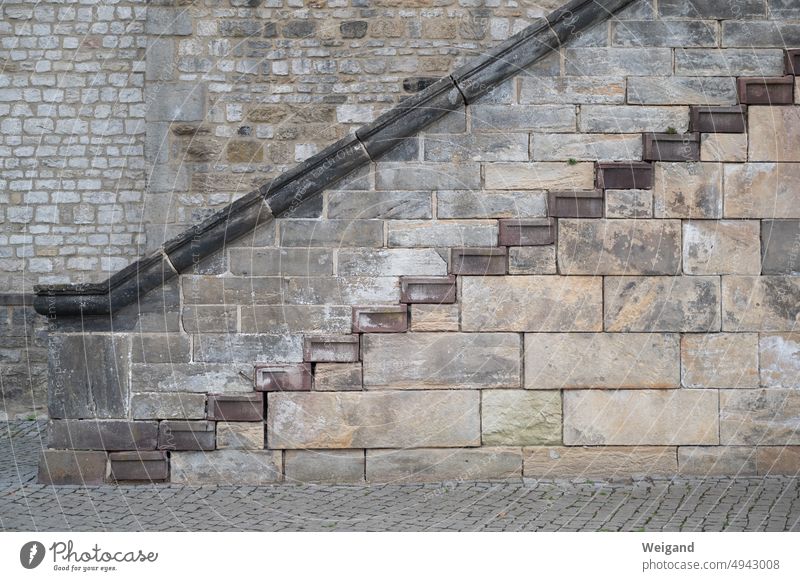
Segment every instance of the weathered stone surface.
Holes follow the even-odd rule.
[[[722,330],[735,332],[752,331],[795,331],[800,320],[800,277],[774,276],[751,277],[747,276],[723,276],[722,281],[722,307],[723,317]]]
[[[388,246],[393,247],[472,247],[491,246],[497,243],[497,222],[473,220],[460,222],[456,221],[416,221],[407,220],[403,221],[386,221]]]
[[[533,447],[524,449],[524,477],[545,479],[572,478],[627,478],[640,476],[673,475],[678,469],[674,447],[656,446],[639,447],[621,446],[606,446],[602,447]]]
[[[466,331],[506,331],[519,332],[602,331],[601,311],[602,293],[602,279],[598,277],[514,276],[501,277],[462,277],[462,329]]]
[[[759,386],[758,335],[747,333],[715,333],[713,334],[688,334],[683,336],[681,342],[681,374],[683,386],[693,388],[750,388]]]
[[[162,451],[126,451],[109,453],[110,478],[117,482],[158,482],[166,480],[169,475],[169,459],[166,452]]]
[[[274,483],[282,481],[282,453],[278,450],[242,450],[228,449],[209,452],[174,452],[171,456],[171,482],[178,484],[201,485],[249,485],[254,486]]]
[[[640,135],[594,133],[590,134],[545,134],[532,134],[532,159],[538,161],[567,161],[571,159],[583,161],[610,160],[608,161],[621,160],[641,159],[642,153],[642,141]]]
[[[379,249],[342,250],[338,252],[338,275],[343,276],[376,276],[380,277],[405,275],[412,276],[434,276],[447,274],[447,264],[445,259],[433,249]]]
[[[549,77],[538,77],[521,76],[520,81],[520,88],[519,99],[521,104],[562,104],[566,103],[585,104],[613,104],[625,102],[625,79],[621,77],[616,78],[583,76]]]
[[[240,449],[257,450],[264,449],[265,445],[264,422],[229,422],[221,421],[216,423],[216,441],[218,449]]]
[[[525,335],[525,388],[530,389],[594,388],[620,389],[625,388],[670,388],[680,386],[680,359],[679,336],[671,334],[601,333],[537,333]]]
[[[759,342],[760,381],[763,387],[800,388],[800,333],[785,333],[781,334],[771,334],[761,335]]]
[[[393,483],[492,480],[520,479],[522,472],[522,455],[519,449],[482,447],[474,449],[448,450],[436,449],[390,450],[367,450],[366,467],[366,475],[368,483]]]
[[[238,308],[234,305],[191,305],[183,307],[181,315],[183,327],[187,333],[196,334],[231,333],[237,332],[238,318]]]
[[[696,20],[688,21],[627,21],[611,23],[611,41],[614,46],[630,46],[639,47],[643,46],[672,47],[713,47],[718,46],[719,28],[717,22]]]
[[[757,274],[761,272],[759,221],[732,221],[728,220],[710,221],[684,221],[683,226],[683,269],[685,273],[694,275]]]
[[[748,113],[748,134],[749,138],[748,157],[749,161],[792,162],[800,161],[800,108],[779,106],[750,106]]]
[[[534,105],[520,106],[498,105],[485,105],[481,104],[468,108],[474,132],[504,132],[524,130],[549,131],[574,131],[576,124],[576,111],[574,105]]]
[[[245,306],[241,308],[241,333],[269,334],[324,333],[349,333],[351,329],[351,307],[345,306],[313,305],[283,305],[279,306]]]
[[[546,195],[542,192],[528,191],[482,191],[441,191],[437,193],[437,215],[439,219],[465,218],[469,219],[492,218],[530,218],[545,217],[547,213]]]
[[[800,446],[765,446],[756,448],[756,462],[759,475],[782,475],[797,476],[800,471]]]
[[[562,425],[561,394],[554,391],[498,390],[483,392],[481,409],[482,431],[482,445],[523,446],[547,444],[560,444]]]
[[[320,304],[345,305],[384,303],[395,303],[399,295],[398,281],[397,277],[335,277],[327,276],[325,277],[303,277],[291,278],[286,281],[287,286],[282,303],[287,304],[305,304],[309,305]]]
[[[361,450],[287,450],[285,454],[285,476],[286,482],[291,484],[314,483],[341,484],[359,484],[364,482],[365,474],[365,452]]]
[[[377,164],[375,172],[376,189],[392,191],[403,190],[442,190],[477,189],[481,186],[480,166],[473,163],[420,163],[398,162],[383,162]]]
[[[360,350],[360,340],[358,335],[321,335],[323,336],[304,337],[304,360],[310,362],[341,363],[354,362],[359,360]]]
[[[215,433],[215,423],[207,421],[163,421],[159,423],[158,450],[207,451],[214,450],[216,446]]]
[[[623,190],[605,189],[605,214],[606,218],[651,218],[653,215],[653,194],[652,190],[640,189],[627,189]]]
[[[719,407],[720,427],[720,443],[724,445],[800,445],[800,394],[797,390],[777,389],[757,389],[755,390],[721,390]]]
[[[623,274],[674,275],[681,271],[681,223],[676,220],[645,220],[561,219],[559,223],[558,248],[558,261],[561,274],[572,275],[584,274],[601,275],[616,275]]]
[[[718,76],[727,75],[731,77],[744,76],[771,75],[778,75],[783,73],[783,55],[781,49],[757,49],[677,48],[675,52],[675,73],[679,75],[704,76]],[[693,4],[680,2],[688,7]]]
[[[655,218],[697,218],[706,219],[722,217],[723,198],[722,193],[722,166],[718,164],[698,162],[694,163],[677,162],[673,163],[656,163],[655,174],[654,205]]]
[[[103,484],[107,471],[107,454],[103,452],[66,450],[42,450],[40,455],[37,482],[44,485],[77,485],[82,486]]]
[[[431,193],[424,191],[420,192],[402,191],[371,192],[333,191],[327,193],[328,209],[328,218],[335,219],[371,219],[375,218],[384,219],[428,219],[432,218],[431,205]]]
[[[496,163],[485,166],[485,187],[490,189],[505,190],[527,189],[531,190],[554,189],[569,189],[582,190],[591,189],[594,184],[594,164],[585,162],[579,162],[574,164],[554,162],[534,162],[525,164],[503,163]]]
[[[725,193],[725,218],[800,218],[800,206],[797,202],[797,192],[800,188],[800,164],[754,163],[726,164],[724,173]]]
[[[718,277],[606,277],[604,291],[605,330],[612,332],[710,332],[720,330],[720,283]]]
[[[680,474],[685,475],[709,477],[710,476],[753,476],[757,474],[756,447],[704,446],[678,447],[678,462]]]
[[[631,48],[627,49],[600,47],[580,47],[576,48],[568,48],[564,51],[565,57],[565,75],[599,75],[603,76],[654,75],[667,75],[672,74],[673,60],[672,51],[667,48]]]
[[[595,105],[583,105],[581,109],[579,128],[580,132],[614,133],[667,132],[670,127],[681,134],[688,130],[689,113],[688,107],[682,106]]]
[[[762,262],[762,273],[771,275],[776,274],[796,275],[800,273],[800,220],[763,220],[761,224]]]
[[[315,365],[314,378],[314,390],[319,391],[359,391],[363,389],[362,372],[362,363],[319,363]]]
[[[52,448],[80,450],[155,450],[157,445],[158,423],[153,421],[143,421],[135,422],[120,420],[51,420],[48,426],[48,445]]]
[[[413,304],[410,308],[410,330],[415,332],[436,331],[458,331],[460,326],[459,317],[459,306],[455,304]]]
[[[165,334],[155,334],[151,335],[139,333],[131,337],[131,363],[148,363],[152,364],[171,363],[189,363],[191,356],[189,335]]]
[[[549,246],[513,247],[508,249],[508,272],[513,275],[518,274],[537,275],[556,274],[557,270],[556,265],[556,245]]]
[[[735,79],[730,77],[689,77],[671,76],[669,77],[628,77],[628,85],[627,102],[631,104],[664,105],[698,104],[703,105],[725,105],[738,103]]]
[[[519,387],[521,383],[520,338],[517,334],[412,333],[391,335],[364,335],[363,341],[364,384],[368,388],[385,387],[394,388],[452,388],[473,389],[496,387]]]
[[[747,145],[748,139],[746,134],[724,133],[706,133],[701,136],[700,160],[707,162],[745,162],[747,159]]]
[[[131,398],[132,415],[134,419],[203,419],[205,415],[206,396],[202,394],[182,393],[134,393]]]
[[[364,246],[368,247],[381,246],[383,241],[383,222],[379,220],[355,220],[351,218],[342,220],[331,219],[325,220],[296,220],[292,219],[280,220],[280,245],[286,247],[355,247]]]
[[[719,444],[718,396],[715,390],[572,390],[564,392],[564,444],[569,445],[710,445]]]
[[[424,447],[453,447],[476,446],[480,444],[479,392],[473,390],[451,391],[433,391],[344,392],[270,393],[268,402],[267,440],[270,447],[274,449]]]
[[[158,392],[206,393],[210,391],[219,392],[240,392],[252,389],[252,385],[243,381],[239,374],[243,366],[234,364],[193,363],[195,364],[164,364],[160,365],[146,364],[133,364],[131,373],[132,390],[138,392],[151,391]],[[250,363],[257,359],[249,359]]]
[[[524,133],[489,133],[459,134],[449,135],[445,134],[429,135],[425,137],[424,155],[425,161],[444,162],[470,162],[524,161],[528,160],[528,134]]]
[[[273,248],[234,248],[229,251],[230,255],[230,270],[233,275],[254,276],[305,276],[328,275],[333,274],[333,266],[332,251],[328,249],[300,248],[295,249]]]
[[[259,327],[260,334],[206,334],[194,337],[194,362],[219,363],[239,362],[251,364],[255,362],[290,363],[302,361],[302,337],[296,334],[267,335],[271,328],[266,325]]]

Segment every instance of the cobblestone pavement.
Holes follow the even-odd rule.
[[[625,483],[581,482],[454,483],[435,485],[329,486],[195,486],[161,485],[78,487],[51,487],[35,485],[37,454],[45,426],[36,422],[11,422],[0,425],[0,530],[148,531],[239,530],[280,531],[376,530],[547,531],[565,530],[610,531],[800,530],[800,480],[780,477],[645,480]]]

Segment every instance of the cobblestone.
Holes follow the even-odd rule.
[[[142,485],[136,486],[52,487],[35,484],[37,453],[44,439],[43,422],[11,422],[0,424],[0,530],[73,531],[387,531],[720,531],[800,531],[800,479],[783,477],[745,478],[675,478],[612,482],[596,481],[455,482],[440,484],[360,486],[349,485],[321,486],[300,485],[236,486]]]

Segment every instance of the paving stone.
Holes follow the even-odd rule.
[[[680,474],[702,476],[737,475],[748,476],[757,474],[756,463],[756,448],[750,447],[706,446],[678,447],[678,462]]]
[[[365,388],[448,388],[475,389],[497,387],[519,387],[521,383],[520,337],[510,333],[494,334],[436,333],[409,333],[388,335],[364,335],[363,341],[364,382]]]
[[[153,450],[157,448],[158,423],[153,421],[140,421],[134,422],[122,420],[51,420],[48,426],[48,446],[52,448],[80,450],[105,450],[109,451],[126,450]]]
[[[585,104],[612,104],[625,102],[625,79],[621,77],[614,78],[604,77],[577,76],[555,77],[532,77],[522,76],[520,80],[519,99],[521,104],[562,104],[566,103]]]
[[[655,164],[654,210],[656,218],[698,218],[702,219],[721,218],[723,205],[722,180],[722,166],[718,164],[698,162],[682,162],[670,163],[660,162]]]
[[[679,273],[681,266],[681,224],[676,220],[624,220],[560,219],[559,224],[558,249],[558,263],[561,274],[572,275],[586,274],[599,275],[632,274],[671,275]]]
[[[800,185],[800,164],[753,163],[744,164],[725,164],[724,176],[725,190],[725,218],[800,218],[800,207],[796,200],[796,193]]]
[[[265,449],[265,435],[264,424],[262,421],[254,422],[229,422],[221,421],[216,423],[216,441],[218,449],[234,449],[257,450]]]
[[[441,191],[437,192],[437,215],[439,219],[449,219],[512,218],[528,218],[545,217],[547,213],[546,195],[542,192],[528,191],[515,192],[511,191]]]
[[[712,445],[719,443],[718,394],[713,390],[572,390],[564,392],[564,444],[569,445]]]
[[[605,195],[605,214],[606,218],[649,218],[653,217],[653,194],[652,190],[639,189],[626,189],[622,190],[606,189],[604,193]]]
[[[399,286],[397,277],[371,277],[328,276],[324,277],[298,277],[286,279],[286,290],[281,303],[288,304],[317,305],[327,304],[340,305],[348,305],[382,303],[395,303],[399,295]]]
[[[445,259],[433,249],[382,249],[357,249],[349,250],[345,249],[338,252],[338,275],[343,276],[434,276],[447,274],[447,264]]]
[[[327,193],[327,215],[329,219],[428,219],[432,218],[431,205],[431,193],[426,191],[416,192],[404,191],[394,192],[390,191],[382,192],[372,192],[332,191]]]
[[[537,161],[567,161],[571,159],[583,161],[608,160],[622,160],[641,159],[642,151],[641,135],[592,133],[594,134],[532,134],[532,158]]]
[[[783,73],[783,55],[781,49],[755,49],[683,48],[677,47],[675,53],[675,73],[680,75],[701,76],[728,76],[732,77],[766,75],[778,75]]]
[[[425,161],[444,162],[469,162],[525,161],[529,160],[528,151],[528,144],[529,136],[525,133],[514,133],[488,134],[477,133],[473,134],[445,134],[429,135],[425,137],[424,156]]]
[[[771,275],[778,274],[796,275],[800,273],[800,220],[763,220],[761,224],[762,262],[762,273]]]
[[[234,248],[229,251],[230,255],[230,270],[233,275],[254,276],[306,276],[329,275],[333,274],[333,264],[332,251],[328,249],[302,248],[291,249],[265,248]]]
[[[66,450],[42,450],[40,456],[37,482],[46,485],[74,485],[87,486],[103,484],[107,473],[107,454],[103,452]]]
[[[526,446],[546,444],[560,444],[562,427],[561,394],[553,391],[508,390],[482,391],[481,417],[482,431],[482,444],[486,446]]]
[[[362,371],[362,363],[319,363],[315,365],[314,376],[314,390],[319,391],[361,391],[363,388]]]
[[[795,331],[800,315],[800,277],[774,276],[751,277],[747,276],[722,276],[722,330],[735,332],[754,331]]]
[[[207,305],[189,305],[182,309],[181,316],[183,327],[187,333],[196,334],[229,333],[236,333],[238,324],[238,310],[237,306]]]
[[[796,445],[800,443],[800,391],[774,388],[776,389],[732,390],[721,390],[719,407],[720,429],[720,443],[724,445]]]
[[[720,285],[718,277],[606,277],[604,291],[605,330],[612,332],[711,332],[720,330]]]
[[[454,304],[413,304],[410,308],[410,330],[415,332],[438,331],[459,331],[460,323],[459,321],[460,313],[458,305]]]
[[[800,447],[794,446],[765,446],[756,448],[758,474],[762,476],[769,475],[777,475],[784,474],[796,478],[800,471]]]
[[[513,247],[508,249],[508,270],[509,274],[543,275],[550,274],[556,274],[557,270],[556,265],[556,248],[554,244],[549,246]]]
[[[282,449],[374,448],[401,447],[453,447],[476,446],[480,444],[479,392],[472,390],[446,391],[397,391],[356,393],[350,392],[270,393],[268,403],[267,440],[271,448]]]
[[[158,445],[159,450],[204,451],[214,450],[216,446],[215,431],[215,423],[207,421],[168,421],[159,422]]]
[[[688,130],[689,112],[688,107],[682,106],[605,105],[586,105],[581,107],[581,114],[579,126],[579,131],[586,133],[630,133],[653,132],[667,132],[671,127],[678,133],[684,133]]]
[[[392,450],[367,450],[366,465],[366,474],[368,483],[408,483],[477,480],[495,480],[520,479],[522,472],[522,455],[519,449],[509,448],[482,448],[472,449],[448,450],[438,449]]]
[[[311,483],[348,484],[359,484],[364,482],[365,476],[365,452],[361,450],[287,450],[284,455],[286,483],[295,484]]]
[[[462,329],[466,331],[510,331],[517,332],[600,331],[602,326],[601,318],[602,284],[600,277],[507,276],[503,277],[462,277]]]
[[[611,43],[615,46],[627,46],[640,47],[644,46],[669,47],[716,47],[720,36],[719,25],[712,20],[702,21],[698,20],[688,21],[641,21],[611,22]]]
[[[228,449],[209,452],[172,452],[171,457],[171,482],[196,486],[213,484],[258,486],[282,481],[282,452],[272,450],[242,450]]]
[[[352,308],[348,306],[310,305],[291,305],[271,306],[257,305],[255,306],[242,306],[241,311],[241,325],[240,329],[242,333],[267,334],[331,333],[349,333],[351,329]]]
[[[672,74],[673,64],[672,50],[665,48],[628,48],[586,47],[572,48],[568,47],[564,52],[565,56],[565,75],[631,76],[636,75],[646,76],[667,75]]]
[[[679,336],[671,334],[603,333],[536,333],[525,335],[525,388],[530,389],[595,388],[619,389],[624,388],[670,388],[680,386],[680,359]]]
[[[746,134],[704,133],[701,137],[700,157],[701,161],[712,162],[743,162],[747,161],[747,147],[748,139]]]
[[[574,164],[554,162],[535,162],[525,164],[503,163],[496,163],[485,166],[485,186],[490,189],[506,190],[527,189],[531,190],[554,189],[565,189],[584,190],[591,189],[594,184],[594,167],[593,163],[579,162]]]
[[[504,132],[526,130],[564,132],[573,132],[576,127],[576,111],[574,105],[530,105],[524,106],[502,105],[486,105],[480,104],[469,107],[469,113],[473,132]]]
[[[678,469],[674,447],[656,446],[637,447],[621,446],[586,447],[543,447],[527,447],[523,450],[524,460],[524,477],[529,478],[546,479],[599,478],[624,478],[659,475],[674,475]]]
[[[756,220],[746,221],[736,221],[724,220],[714,221],[696,220],[683,222],[683,261],[685,273],[694,275],[757,274],[761,273],[760,240],[759,224]]]
[[[793,162],[800,161],[800,118],[800,110],[795,107],[774,106],[774,107],[750,106],[748,114],[748,133],[749,139],[748,160],[753,161],[784,162]]]
[[[681,342],[681,367],[682,386],[692,388],[738,388],[759,387],[759,370],[758,335],[747,333],[711,333],[699,335],[683,335]]]
[[[480,166],[472,163],[465,163],[461,164],[392,162],[377,163],[375,172],[376,190],[386,190],[390,191],[405,190],[417,191],[422,190],[443,190],[478,189],[481,185]]]
[[[759,359],[761,386],[766,387],[800,388],[800,333],[784,333],[780,334],[761,334],[759,341]]]
[[[678,105],[683,104],[718,105],[737,104],[738,100],[735,79],[729,76],[721,77],[691,77],[672,76],[668,77],[628,77],[627,103],[632,104],[655,105]]]
[[[386,225],[388,246],[393,247],[470,247],[491,246],[497,243],[497,222],[472,220],[460,222],[451,220],[443,221],[387,221]]]
[[[131,399],[131,407],[133,419],[205,419],[205,412],[206,399],[205,394],[180,393],[133,393]]]

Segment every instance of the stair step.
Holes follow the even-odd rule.
[[[644,133],[643,138],[643,159],[647,161],[700,161],[700,133],[675,134],[665,133]]]
[[[408,331],[408,307],[405,305],[393,305],[389,306],[365,306],[353,307],[352,312],[352,325],[353,333],[400,333]]]
[[[603,216],[604,206],[604,194],[602,189],[596,189],[585,191],[572,190],[560,191],[550,191],[548,199],[548,213],[551,217],[564,218],[599,218]]]
[[[785,73],[788,75],[798,75],[800,72],[800,49],[786,49],[785,54]]]
[[[738,105],[736,106],[723,107],[705,106],[694,106],[690,107],[690,123],[689,128],[691,132],[708,133],[745,133],[747,124],[747,105]]]
[[[794,76],[788,75],[780,77],[738,77],[738,87],[739,101],[743,104],[771,105],[794,104]]]
[[[605,189],[651,189],[653,186],[653,165],[647,162],[632,161],[628,162],[601,162],[596,164],[596,184],[598,188]]]
[[[556,220],[552,218],[521,220],[511,219],[501,219],[499,222],[499,233],[498,242],[500,246],[541,246],[554,244],[556,235]]]
[[[404,276],[400,278],[401,303],[424,304],[447,304],[456,302],[456,277],[452,275],[442,277],[410,277]]]

